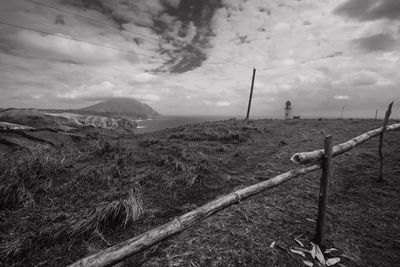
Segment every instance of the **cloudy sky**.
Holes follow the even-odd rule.
[[[162,114],[244,115],[246,111],[253,66],[257,69],[252,108],[252,115],[277,117],[282,115],[284,102],[289,99],[293,102],[294,113],[306,116],[338,116],[345,105],[345,116],[373,117],[377,108],[383,116],[383,111],[390,101],[400,102],[400,0],[394,0],[143,0],[0,0],[0,107],[75,108],[86,106],[112,97],[133,97],[149,104]],[[400,103],[394,106],[394,117],[400,117]]]

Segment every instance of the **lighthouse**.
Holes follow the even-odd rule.
[[[288,101],[286,101],[285,106],[285,119],[289,119],[291,118],[291,114],[292,106],[291,108],[291,103],[288,99]]]

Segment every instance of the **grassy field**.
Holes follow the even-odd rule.
[[[296,167],[288,160],[293,153],[322,148],[324,135],[331,134],[336,145],[367,131],[381,126],[381,121],[365,120],[256,120],[243,128],[243,121],[233,120],[202,123],[117,139],[101,137],[95,140],[82,140],[73,145],[51,148],[45,148],[27,153],[23,151],[0,155],[0,266],[64,266],[99,250],[149,230],[224,194],[267,179]],[[314,236],[320,171],[295,179],[217,214],[184,232],[126,260],[121,266],[304,266],[301,256],[289,251],[301,241],[308,250]],[[396,266],[400,261],[400,131],[385,134],[384,151],[386,155],[385,176],[386,182],[377,184],[378,168],[378,139],[373,139],[344,155],[334,158],[334,167],[330,183],[327,220],[327,245],[339,249],[329,255],[340,257],[342,266]],[[275,241],[273,249],[269,245]]]

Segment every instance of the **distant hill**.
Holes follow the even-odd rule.
[[[102,102],[85,108],[79,109],[79,111],[88,112],[93,112],[106,114],[107,113],[112,113],[130,115],[141,118],[147,118],[161,115],[148,105],[141,102],[135,99],[131,98],[114,98],[107,101]]]
[[[21,109],[9,108],[11,109],[4,110],[0,112],[0,129],[9,129],[26,128],[45,129],[51,129],[57,131],[69,131],[88,126],[99,128],[121,131],[127,130],[129,131],[134,129],[138,126],[134,118],[119,114],[112,116],[107,116],[97,115],[100,113],[92,112],[95,114],[90,114],[91,112],[82,112],[87,114],[81,114],[65,112],[59,112],[62,110],[58,110],[55,112],[49,112],[49,110],[25,109]]]
[[[51,116],[46,115],[42,112],[36,109],[24,109],[8,108],[0,112],[0,122],[4,122],[37,128],[60,128],[60,125],[66,125],[70,126],[70,122],[64,118],[58,118]]]

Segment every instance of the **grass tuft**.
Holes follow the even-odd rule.
[[[115,200],[107,203],[105,202],[101,203],[86,219],[74,219],[69,226],[68,235],[71,236],[76,237],[95,232],[107,227],[120,227],[125,228],[129,223],[133,223],[143,216],[144,212],[143,201],[137,190],[130,189],[128,198],[120,200]]]
[[[112,140],[108,137],[101,136],[94,144],[94,153],[98,155],[102,155],[107,154],[113,153],[112,154],[121,152],[123,148],[123,144],[121,140],[120,139],[116,140]]]
[[[132,190],[130,190],[128,198],[122,200],[109,202],[110,203],[103,204],[98,208],[97,208],[93,218],[97,225],[101,226],[102,225],[118,225],[124,228],[128,223],[132,223],[139,219],[143,215],[144,211],[143,204],[141,197]]]
[[[171,187],[175,185],[185,185],[191,187],[196,181],[200,177],[204,174],[209,173],[209,164],[207,158],[203,153],[199,152],[190,152],[184,149],[174,155],[167,156],[164,160],[163,165],[168,169],[163,176],[163,180],[167,182],[168,187]]]

